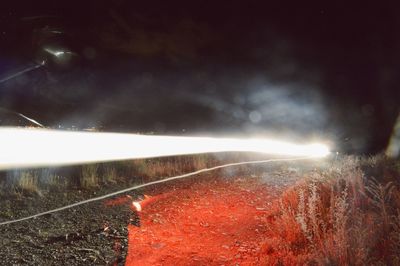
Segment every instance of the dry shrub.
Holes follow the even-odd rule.
[[[106,165],[104,168],[103,178],[103,182],[107,184],[113,184],[117,182],[117,180],[118,176],[117,171],[115,167],[111,165]]]
[[[83,165],[81,169],[80,184],[81,188],[88,189],[92,188],[100,186],[99,185],[99,181],[98,168],[99,168],[98,164],[89,164],[87,165]]]
[[[208,168],[211,160],[211,158],[209,155],[205,155],[201,154],[202,155],[193,156],[192,165],[194,170],[198,170],[206,168]]]
[[[132,167],[132,171],[134,175],[138,175],[144,177],[148,179],[156,179],[164,177],[172,176],[207,168],[210,163],[210,156],[206,155],[196,155],[192,156],[184,156],[163,158],[149,159],[143,159],[135,160],[131,163]]]
[[[392,243],[391,250],[393,253],[392,257],[395,265],[400,265],[400,256],[399,258],[400,250],[400,209],[397,209],[397,213],[396,215],[392,217],[392,225],[393,229],[390,235],[390,238]]]
[[[346,157],[332,163],[330,167],[323,170],[315,170],[309,177],[286,190],[274,204],[273,213],[268,222],[269,228],[268,234],[262,250],[263,254],[261,261],[269,265],[299,265],[303,264],[332,265],[399,265],[400,249],[400,211],[394,212],[400,209],[400,194],[397,188],[392,168],[386,165],[384,156],[376,158],[361,159],[357,157]],[[386,174],[390,173],[390,177],[386,176],[376,179],[371,177],[366,178],[362,168],[369,164],[369,171],[375,172],[370,168],[379,164]]]
[[[27,170],[25,171],[21,171],[19,177],[17,181],[16,188],[18,190],[22,190],[22,192],[31,193],[41,195],[41,193],[39,189],[39,177],[37,171],[31,170]]]
[[[52,190],[63,190],[67,188],[69,184],[67,178],[54,173],[52,173],[47,176],[47,184],[51,191]]]

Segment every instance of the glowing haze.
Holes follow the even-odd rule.
[[[41,129],[15,128],[0,128],[0,169],[35,167],[57,166],[122,160],[191,154],[219,152],[256,152],[274,155],[296,156],[323,157],[330,153],[327,146],[317,143],[306,145],[301,145],[269,139],[243,139],[200,137],[160,136],[114,133],[65,131]]]

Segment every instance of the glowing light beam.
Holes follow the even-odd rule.
[[[0,170],[18,168],[57,166],[134,159],[193,154],[223,152],[255,152],[274,155],[320,157],[326,156],[330,153],[327,146],[317,143],[306,145],[301,145],[269,139],[244,139],[197,137],[159,136],[115,133],[81,132],[40,129],[16,128],[0,128]]]

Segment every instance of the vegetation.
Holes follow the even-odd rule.
[[[31,193],[39,193],[38,184],[39,180],[38,173],[37,171],[32,170],[30,171],[21,171],[20,176],[17,183],[17,187],[23,190],[24,191]]]
[[[268,226],[259,259],[265,265],[400,265],[400,162],[381,155],[368,158],[348,156],[326,162],[319,168],[300,172],[296,183],[286,189],[277,197],[267,215],[262,218]],[[224,155],[212,156],[198,155],[106,163],[55,169],[17,170],[6,173],[0,181],[3,192],[10,191],[20,196],[24,194],[40,196],[49,191],[70,189],[89,190],[117,183],[136,184],[193,171],[232,161],[240,161],[233,155]],[[238,172],[220,172],[225,176],[230,174],[241,175],[247,168],[243,168]],[[241,154],[241,160],[254,159],[246,156]]]
[[[261,259],[265,265],[296,265],[300,264],[319,265],[400,265],[400,183],[399,162],[380,156],[367,158],[346,157],[333,163],[325,171],[316,171],[287,190],[283,194],[274,204],[274,210],[269,218],[270,227],[264,245]]]
[[[98,186],[99,185],[99,181],[100,179],[98,173],[98,168],[99,168],[98,164],[89,164],[87,165],[83,165],[81,169],[81,173],[79,183],[81,188],[93,188]]]
[[[217,164],[215,157],[207,155],[190,156],[170,157],[150,159],[141,159],[137,160],[106,163],[89,164],[76,166],[57,168],[29,169],[18,169],[0,173],[0,195],[7,196],[11,194],[16,194],[20,196],[27,194],[32,195],[43,195],[47,192],[52,191],[60,191],[72,189],[94,190],[102,186],[107,186],[112,185],[118,182],[130,184],[135,183],[141,183],[161,178],[197,170]]]

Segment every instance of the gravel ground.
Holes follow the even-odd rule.
[[[127,225],[137,220],[137,215],[127,205],[106,206],[103,201],[99,201],[52,214],[13,224],[0,226],[0,265],[7,265],[110,265],[118,261],[118,265],[124,265],[127,249],[128,234]],[[99,192],[70,191],[69,193],[57,193],[48,195],[44,197],[35,196],[27,197],[8,197],[1,200],[0,212],[3,221],[21,217],[51,209],[88,198],[98,196]],[[130,193],[134,199],[139,195]],[[108,192],[103,190],[102,194]]]

